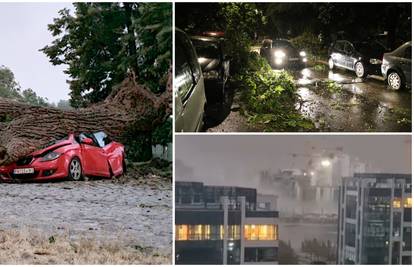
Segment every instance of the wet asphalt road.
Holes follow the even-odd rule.
[[[316,71],[313,67],[293,72],[301,100],[297,105],[297,109],[306,117],[313,121],[317,131],[336,132],[411,132],[411,90],[393,91],[388,89],[383,80],[376,76],[369,76],[364,80],[356,78],[355,73],[344,70],[330,70]],[[246,132],[263,131],[259,127],[249,124],[246,117],[239,113],[239,92],[235,89],[229,88],[228,93],[227,104],[209,103],[206,110],[207,117],[206,130],[210,132]],[[334,81],[342,88],[334,92],[329,92],[324,85],[328,81]]]
[[[155,188],[139,186],[132,184],[116,184],[109,180],[101,180],[100,181],[14,184],[0,184],[0,198],[1,202],[0,217],[0,229],[33,230],[51,235],[58,234],[68,235],[69,239],[76,240],[83,238],[89,238],[99,241],[108,242],[114,240],[127,246],[139,246],[145,248],[156,248],[166,253],[170,253],[172,242],[172,197],[171,188]]]

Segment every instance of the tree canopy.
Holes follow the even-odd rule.
[[[41,49],[49,58],[51,63],[55,65],[65,65],[69,67],[64,71],[70,76],[70,102],[73,107],[81,107],[104,100],[112,91],[114,85],[119,84],[126,76],[128,70],[134,71],[139,82],[145,84],[154,92],[164,92],[166,78],[171,61],[172,39],[172,8],[171,3],[113,3],[74,3],[74,13],[67,9],[60,10],[59,15],[48,27],[55,40],[50,44]]]

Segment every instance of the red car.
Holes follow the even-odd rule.
[[[104,177],[108,178],[121,175],[126,171],[124,145],[111,140],[104,132],[97,132],[95,133],[82,133],[78,135],[71,134],[65,139],[58,141],[44,149],[35,152],[7,166],[0,166],[0,181],[7,182],[15,180],[26,180],[35,181],[57,179],[67,178],[75,181],[82,180],[83,176],[94,177]]]

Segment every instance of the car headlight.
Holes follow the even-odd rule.
[[[276,58],[283,58],[287,55],[282,51],[279,50],[274,52],[276,53],[274,54]]]
[[[281,65],[283,62],[283,58],[277,58],[276,57],[275,62],[277,65]]]
[[[42,162],[55,160],[56,159],[60,157],[61,155],[60,153],[54,152],[50,152],[43,157],[42,158],[41,160]]]
[[[203,73],[204,79],[218,79],[219,77],[219,72],[215,70],[213,70]]]
[[[307,58],[303,58],[302,60],[305,64],[307,62]]]
[[[377,65],[378,64],[382,64],[382,60],[377,59],[373,58],[372,58],[369,60],[370,64]]]
[[[301,57],[306,57],[306,52],[304,51],[300,51],[300,53],[299,53]]]

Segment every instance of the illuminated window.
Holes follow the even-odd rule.
[[[411,208],[412,206],[412,198],[410,197],[408,197],[404,199],[404,208]]]
[[[188,240],[188,225],[176,225],[176,240]]]
[[[277,232],[277,225],[267,224],[269,225],[245,225],[244,228],[244,238],[247,240],[276,240],[278,239]]]
[[[394,198],[393,203],[393,207],[396,208],[401,208],[401,198]]]
[[[224,240],[224,225],[176,225],[176,240]],[[228,225],[228,240],[240,240],[240,225]]]

